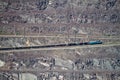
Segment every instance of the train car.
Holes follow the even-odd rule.
[[[65,45],[67,46],[74,46],[87,45],[93,45],[102,44],[102,41],[98,40],[96,41],[92,41],[79,43],[71,43]]]
[[[98,40],[96,41],[89,41],[88,44],[91,45],[100,44],[104,43],[102,41]]]
[[[31,49],[44,48],[56,47],[60,47],[71,46],[76,46],[89,45],[93,45],[102,44],[103,42],[99,40],[95,41],[92,41],[79,43],[75,43],[61,44],[49,45],[37,46],[33,46],[23,47],[19,47],[5,48],[0,48],[0,50],[18,50],[27,49]]]

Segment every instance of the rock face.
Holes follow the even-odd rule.
[[[9,78],[1,74],[0,75],[0,79],[9,80],[11,80]]]
[[[48,4],[49,4],[49,0],[38,0],[36,4],[38,9],[41,10],[45,10],[46,9]]]
[[[91,2],[87,0],[64,0],[37,0],[35,1],[12,1],[8,1],[10,2],[5,1],[1,1],[0,12],[1,10],[0,15],[1,13],[0,22],[3,24],[0,26],[1,28],[1,34],[18,34],[22,34],[24,33],[24,29],[19,29],[18,26],[22,27],[25,26],[30,25],[29,27],[25,27],[25,29],[29,35],[34,33],[38,33],[39,32],[41,36],[42,35],[41,33],[47,34],[52,33],[57,33],[58,35],[62,33],[64,34],[69,32],[69,33],[73,34],[71,30],[72,28],[70,27],[74,27],[82,29],[81,30],[89,35],[101,34],[104,35],[119,35],[120,31],[118,31],[119,27],[120,19],[120,15],[119,1],[117,0],[104,0],[106,1],[98,0],[92,0]],[[10,33],[11,28],[8,32],[5,28],[9,27],[13,27],[13,25],[9,25],[10,23],[14,23],[15,33]],[[31,27],[37,27],[38,29],[37,28],[38,31],[34,31],[33,33],[33,28]],[[67,29],[65,29],[58,27],[57,28],[58,24],[59,24],[59,26],[66,28]],[[65,24],[69,24],[71,25],[61,25],[64,23]],[[28,23],[25,25],[21,25],[25,23]],[[81,34],[82,33],[77,33],[77,35]],[[49,29],[50,25],[52,27]],[[73,23],[75,23],[76,24],[71,24]],[[63,23],[61,24],[58,23]],[[47,32],[49,33],[44,33]]]

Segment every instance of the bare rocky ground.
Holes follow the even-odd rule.
[[[93,2],[85,1],[73,0],[75,1],[67,0],[61,1],[57,0],[53,1],[49,0],[41,1],[42,0],[38,0],[33,2],[32,1],[26,2],[28,1],[15,1],[17,2],[12,1],[6,2],[8,1],[1,1],[0,7],[1,11],[0,13],[1,15],[0,19],[1,25],[1,34],[7,34],[26,35],[32,35],[38,34],[38,33],[42,35],[42,34],[46,35],[51,34],[63,34],[67,33],[72,34],[77,33],[77,35],[79,34],[96,35],[96,34],[108,36],[113,35],[115,36],[120,34],[119,28],[120,29],[119,25],[120,21],[120,15],[119,17],[120,12],[119,5],[120,2],[116,0],[109,1],[95,0]]]
[[[117,56],[120,54],[119,51],[119,47],[110,47],[106,48],[88,48],[84,49],[68,50],[60,50],[50,51],[52,50],[44,51],[38,51],[24,52],[12,53],[12,52],[8,54],[4,53],[1,53],[0,56],[1,62],[2,62],[6,63],[1,66],[2,69],[15,70],[24,70],[28,69],[45,70],[54,70],[52,69],[59,70],[78,70],[76,71],[83,70],[109,70],[107,71],[115,70],[119,70],[120,68],[120,63],[119,56]],[[71,80],[74,78],[76,79],[74,80],[81,79],[89,80],[93,78],[96,80],[101,80],[108,79],[112,78],[117,80],[117,79],[119,80],[119,74],[111,73],[107,74],[101,73],[81,73],[71,73],[63,72],[65,73],[58,72],[48,73],[47,72],[38,74],[37,75],[39,77],[42,79],[53,78],[51,79],[55,78],[55,80],[59,78],[61,76],[66,80]],[[109,56],[105,56],[105,54],[112,55],[110,54],[116,55],[115,57]],[[23,76],[27,75],[27,73],[25,74],[23,74]],[[34,73],[35,76],[37,74]],[[105,75],[102,75],[103,74]]]
[[[105,43],[113,43],[120,42],[120,4],[120,0],[90,0],[92,1],[86,0],[33,0],[27,1],[29,0],[0,0],[0,35],[24,35],[20,38],[16,38],[10,37],[6,38],[4,37],[0,37],[0,47],[17,47],[26,46],[41,45],[56,44],[74,42],[81,42],[95,40],[101,39]],[[78,70],[76,71],[85,70],[93,70],[97,71],[97,70],[120,71],[120,46],[115,46],[111,47],[90,48],[67,50],[56,50],[36,51],[22,52],[0,53],[0,69],[15,70],[37,69],[38,70],[50,70],[54,69],[61,70]],[[0,80],[14,80],[21,80],[120,80],[120,73],[73,73],[75,72],[67,73],[58,72],[24,73],[20,73],[20,75],[0,72]],[[79,35],[86,36],[93,36],[102,37],[100,36],[108,37],[115,36],[119,39],[104,39],[88,37],[89,38],[75,38],[75,36],[81,36]],[[30,38],[23,37],[27,35],[40,36],[57,36],[61,35],[66,38],[48,37]],[[72,35],[72,38],[68,37]]]

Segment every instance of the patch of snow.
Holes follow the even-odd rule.
[[[84,74],[85,78],[89,79],[89,74]]]
[[[103,80],[102,77],[103,76],[97,76],[98,80]]]
[[[4,66],[5,64],[6,63],[0,60],[0,67]]]
[[[49,5],[53,4],[52,3],[52,1],[49,1]]]
[[[29,73],[23,73],[20,75],[20,79],[18,80],[37,80],[37,76],[34,75]]]
[[[59,75],[59,79],[62,80],[63,80],[64,76],[63,75]]]
[[[47,67],[51,66],[49,64],[45,63],[39,61],[40,64],[45,66]]]
[[[78,55],[82,55],[82,53],[80,53],[80,52],[76,50],[76,52]]]
[[[35,40],[34,42],[38,44],[41,44],[39,40]]]
[[[63,67],[60,69],[65,70],[69,70],[67,68]]]
[[[78,33],[83,34],[88,34],[82,30],[79,29]]]
[[[60,66],[71,69],[73,68],[73,62],[70,60],[64,60],[57,58],[55,60],[55,65]]]
[[[54,77],[50,78],[50,80],[56,80],[56,79],[55,75]]]
[[[94,65],[97,66],[99,65],[99,61],[97,59],[93,59]]]

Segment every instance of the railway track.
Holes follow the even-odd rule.
[[[115,58],[119,59],[120,58],[120,54],[115,54],[117,53],[113,54],[93,54],[81,55],[76,58],[76,60],[79,59],[86,59],[84,58],[89,59],[102,59]],[[21,60],[26,59],[30,59],[31,58],[35,59],[36,58],[40,58],[42,56],[51,57],[52,59],[53,55],[51,53],[47,54],[40,54],[34,53],[37,55],[30,54],[28,51],[26,54],[19,56],[21,55],[17,56],[16,57],[16,58]],[[22,54],[24,53],[20,53],[18,54]],[[16,54],[18,53],[13,53]],[[5,52],[5,54],[6,54],[6,53]],[[9,54],[9,53],[8,52],[8,54]],[[28,56],[28,54],[29,54],[29,55]],[[32,55],[32,56],[31,57],[31,55]]]
[[[22,37],[27,38],[38,38],[43,37],[54,38],[58,37],[59,38],[66,38],[66,36],[56,35],[58,36],[55,35],[51,36],[53,35],[48,35],[42,36],[44,35],[37,35],[39,36],[35,35],[0,35],[0,37],[5,38],[24,38]],[[82,35],[80,36],[76,36],[76,38],[92,38],[96,39],[94,38],[99,39],[120,39],[120,37],[118,36],[109,36],[111,37],[105,36],[99,36],[101,37],[95,36],[86,36],[88,35],[84,36]],[[75,38],[73,34],[72,36],[69,36],[69,38]]]
[[[112,73],[120,73],[120,71],[118,70],[46,70],[34,69],[30,69],[16,70],[10,70],[4,69],[0,69],[0,72],[15,73],[39,73],[52,72],[66,73],[85,73],[89,74],[94,73],[101,73],[105,74]]]
[[[92,23],[78,23],[75,21],[68,23],[59,23],[61,22],[53,23],[44,23],[46,22],[38,23],[25,23],[13,22],[5,24],[0,22],[1,25],[16,25],[18,28],[18,26],[22,26],[23,28],[23,26],[27,27],[28,25],[28,27],[33,26],[38,26],[42,25],[49,26],[49,27],[54,25],[55,26],[59,26],[57,25],[61,26],[65,26],[65,25],[69,27],[71,27],[73,25],[78,25],[88,27],[97,26],[95,25],[100,26],[100,25],[109,26],[119,26],[120,24],[118,23],[115,24],[107,22],[102,23],[104,22],[95,23],[91,24]]]
[[[117,44],[106,44],[92,45],[84,45],[80,46],[82,45],[76,46],[69,46],[55,47],[49,47],[39,48],[31,49],[33,48],[25,49],[24,48],[20,49],[16,50],[17,49],[6,50],[2,50],[1,48],[0,53],[7,52],[19,52],[32,51],[46,50],[59,50],[72,49],[86,48],[90,48],[101,47],[109,47],[116,46],[120,46],[120,43],[115,43]]]

